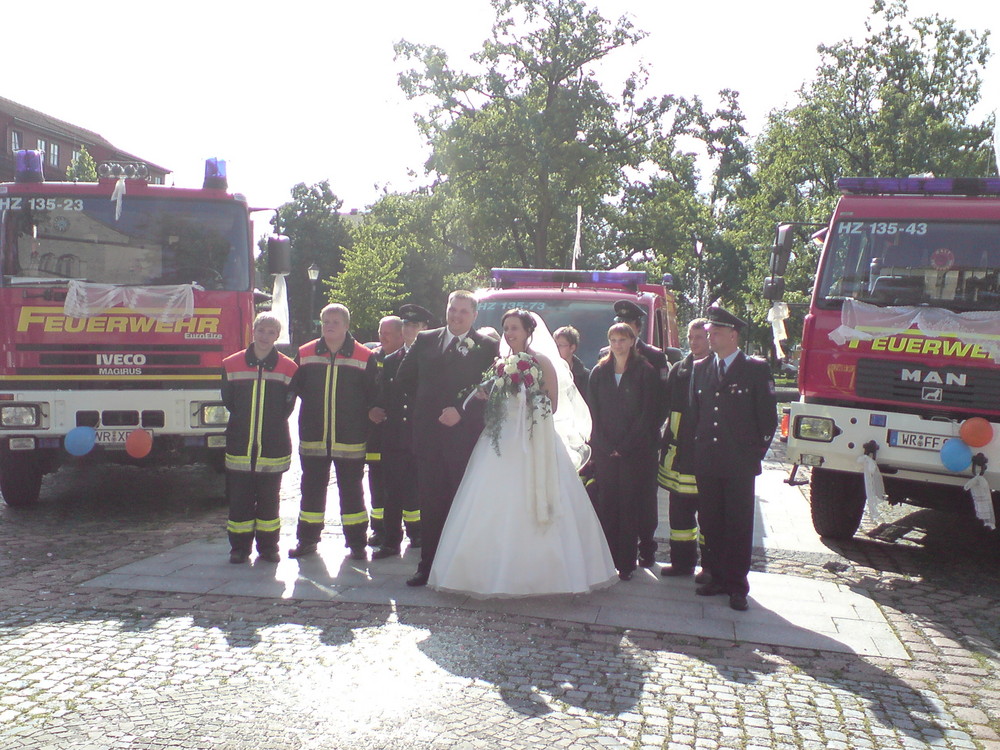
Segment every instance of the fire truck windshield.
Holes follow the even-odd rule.
[[[244,205],[229,201],[203,201],[125,196],[120,217],[115,219],[115,205],[108,198],[45,194],[36,196],[0,196],[0,263],[3,286],[62,283],[75,279],[97,283],[144,286],[195,283],[207,290],[249,290],[251,282],[248,224]]]
[[[932,221],[841,221],[835,224],[821,272],[816,303],[821,307],[835,307],[845,298],[882,306],[907,306],[924,305],[963,311],[1000,309],[1000,224]]]
[[[607,333],[614,320],[614,312],[609,302],[536,298],[526,297],[515,299],[485,299],[479,301],[476,328],[491,327],[502,332],[501,319],[506,310],[519,307],[536,313],[542,317],[551,333],[562,326],[571,325],[579,331],[581,341],[576,354],[588,368],[592,368],[597,362],[600,349],[607,346]]]

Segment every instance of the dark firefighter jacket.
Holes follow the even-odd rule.
[[[320,338],[303,345],[299,350],[299,369],[296,375],[295,389],[302,401],[299,414],[300,454],[304,456],[321,456],[333,458],[365,458],[370,423],[368,413],[374,399],[378,363],[371,350],[359,343],[348,333],[344,343],[337,352],[331,352],[324,339]]]
[[[288,419],[294,406],[295,394],[292,382],[297,369],[295,362],[274,349],[262,360],[257,360],[252,344],[247,350],[235,353],[223,359],[222,399],[230,414],[226,432],[226,468],[234,471],[283,472],[290,468],[291,442],[288,425]]]

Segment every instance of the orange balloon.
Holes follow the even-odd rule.
[[[127,437],[125,443],[125,448],[128,455],[138,459],[147,456],[151,451],[153,440],[151,433],[143,429],[135,429]]]
[[[993,427],[990,422],[981,417],[972,417],[964,421],[961,426],[959,433],[962,440],[971,447],[981,447],[987,445],[993,439],[994,433]]]

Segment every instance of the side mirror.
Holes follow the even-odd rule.
[[[268,273],[272,275],[288,275],[291,271],[291,249],[290,240],[287,236],[281,235],[271,235],[267,241],[267,265]]]
[[[794,226],[789,224],[782,224],[777,227],[775,240],[771,255],[770,266],[770,271],[772,276],[784,276],[790,256],[792,244],[794,240]]]
[[[778,301],[782,299],[785,291],[785,279],[780,276],[768,276],[764,281],[762,294],[763,298],[772,301]]]

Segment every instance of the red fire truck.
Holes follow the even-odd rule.
[[[477,327],[489,326],[501,331],[501,317],[505,311],[517,307],[538,313],[552,332],[564,325],[573,325],[581,333],[581,342],[577,355],[589,369],[597,363],[599,349],[607,346],[607,331],[614,318],[613,306],[616,301],[626,299],[633,301],[647,313],[642,336],[647,343],[667,349],[672,360],[678,359],[679,337],[674,296],[668,289],[669,277],[661,284],[648,284],[646,272],[630,271],[594,271],[512,268],[494,268],[491,272],[492,287],[478,292],[478,308]]]
[[[795,467],[811,466],[811,508],[816,532],[829,537],[849,537],[857,531],[865,506],[864,455],[874,458],[889,502],[970,513],[975,504],[965,487],[976,474],[984,477],[991,489],[984,506],[997,506],[1000,471],[1000,180],[912,178],[904,179],[849,178],[837,183],[843,193],[827,226],[810,306],[803,327],[799,373],[800,400],[791,406],[788,424],[788,454]],[[781,299],[794,228],[779,226],[764,297]]]
[[[16,154],[16,182],[0,185],[0,490],[7,505],[24,506],[37,501],[42,477],[68,459],[180,464],[201,461],[221,463],[228,414],[219,398],[222,357],[248,345],[254,312],[253,237],[246,198],[227,192],[224,160],[208,160],[203,189],[185,189],[146,183],[143,165],[102,165],[97,183],[44,182],[39,151],[21,151]],[[284,238],[273,243],[276,249],[285,245]]]

